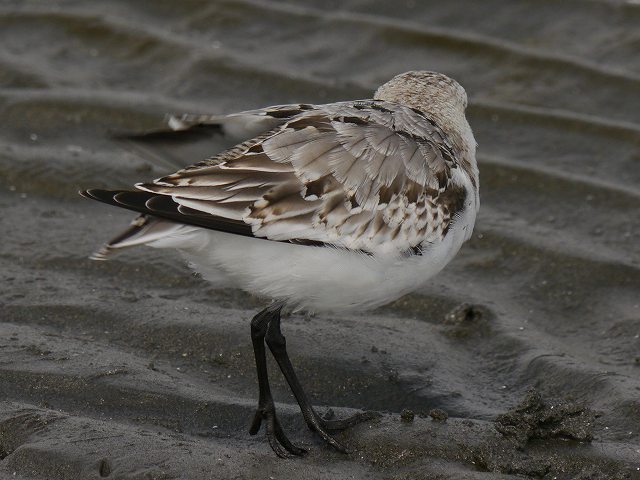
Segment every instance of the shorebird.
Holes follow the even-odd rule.
[[[471,236],[479,206],[479,176],[475,156],[476,143],[465,115],[468,100],[464,89],[455,80],[436,72],[413,71],[400,74],[378,88],[373,98],[324,104],[288,104],[221,116],[189,114],[169,117],[168,128],[178,132],[205,125],[216,125],[226,134],[246,140],[226,151],[154,181],[135,185],[135,190],[87,190],[80,193],[86,197],[141,213],[127,230],[109,242],[91,258],[106,259],[113,251],[138,245],[179,249],[204,279],[222,274],[233,284],[272,301],[251,320],[251,333],[259,387],[258,407],[249,432],[254,436],[265,421],[267,441],[278,456],[302,455],[306,450],[291,443],[280,426],[269,385],[265,343],[269,348],[294,394],[308,427],[340,452],[348,450],[329,433],[372,417],[367,411],[343,420],[325,420],[313,408],[294,371],[280,326],[282,307],[316,312],[372,309],[390,302],[419,287],[443,268]]]

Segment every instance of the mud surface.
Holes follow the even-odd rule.
[[[640,265],[640,4],[620,0],[405,2],[347,0],[325,2],[244,0],[215,1],[5,1],[0,1],[0,286],[0,478],[35,479],[383,478],[388,479],[640,479]],[[86,259],[94,249],[128,223],[131,214],[79,198],[78,188],[121,187],[160,176],[227,145],[213,132],[185,146],[150,142],[135,149],[111,138],[113,132],[159,128],[165,112],[227,112],[286,102],[321,102],[370,96],[376,85],[409,68],[440,70],[461,81],[470,95],[469,118],[479,144],[482,207],[474,237],[439,277],[413,294],[375,312],[358,315],[291,316],[282,321],[293,363],[322,414],[331,407],[337,418],[364,408],[384,415],[337,436],[355,452],[345,456],[328,449],[305,429],[294,401],[273,363],[272,383],[283,426],[293,440],[311,450],[305,458],[282,461],[272,454],[262,434],[252,438],[247,431],[258,398],[248,324],[263,302],[239,291],[208,284],[192,274],[177,255],[143,248],[100,264]]]
[[[504,414],[499,415],[496,419],[496,429],[505,436],[513,438],[517,442],[519,449],[524,449],[529,442],[534,439],[564,438],[587,442],[591,442],[593,438],[592,432],[596,413],[582,406],[572,402],[554,402],[550,403],[542,399],[539,393],[532,389],[528,393],[524,401],[512,410]]]

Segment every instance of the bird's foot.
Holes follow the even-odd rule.
[[[333,410],[330,409],[324,416],[319,419],[321,424],[326,430],[341,431],[359,424],[366,421],[381,417],[380,413],[373,411],[367,411],[358,413],[343,419],[333,419]]]
[[[313,414],[309,416],[305,415],[305,420],[309,429],[314,432],[318,434],[324,441],[338,451],[346,454],[351,453],[347,448],[338,441],[328,432],[329,428],[325,425],[326,421],[319,417],[318,415]]]
[[[311,413],[307,412],[305,416],[305,420],[310,430],[316,432],[323,440],[341,453],[351,453],[349,450],[332,436],[328,431],[337,431],[346,429],[368,420],[381,416],[376,412],[362,412],[341,420],[333,420],[331,416],[323,418],[318,415],[312,408]]]
[[[268,402],[263,405],[259,405],[257,409],[251,426],[249,431],[250,435],[256,435],[260,428],[263,420],[266,422],[266,435],[269,443],[272,449],[279,457],[284,458],[291,456],[301,456],[307,453],[306,449],[294,445],[287,437],[281,427],[276,415],[275,408],[273,402]]]

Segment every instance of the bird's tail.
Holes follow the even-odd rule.
[[[194,230],[194,227],[169,221],[156,217],[145,215],[144,214],[135,218],[131,223],[129,227],[109,241],[105,243],[102,247],[91,255],[89,259],[101,261],[108,260],[111,255],[123,249],[141,245],[148,245],[154,247],[168,247],[179,246],[178,244],[174,245],[174,241],[177,237],[181,237]]]

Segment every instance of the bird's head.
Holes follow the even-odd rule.
[[[467,106],[467,95],[463,87],[457,82],[444,74],[428,71],[410,71],[398,75],[378,88],[374,96],[375,99],[399,103],[419,110],[423,112],[448,115],[463,115]]]

